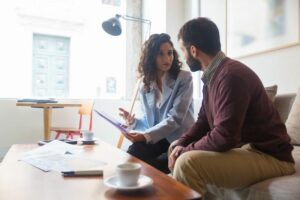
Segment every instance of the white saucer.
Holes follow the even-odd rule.
[[[87,144],[96,143],[94,142],[98,140],[98,138],[94,138],[91,140],[84,140],[83,138],[79,138],[78,141],[80,141],[85,144]]]
[[[120,190],[134,190],[143,188],[149,186],[153,184],[153,180],[149,177],[148,176],[140,175],[139,178],[137,185],[131,186],[121,186],[117,176],[113,176],[109,177],[104,180],[104,184],[109,187],[114,188]]]

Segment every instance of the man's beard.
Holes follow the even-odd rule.
[[[188,54],[189,54],[187,61],[186,59],[186,62],[188,65],[191,71],[194,72],[201,70],[202,70],[202,63],[199,61],[193,58],[190,52],[188,50]]]

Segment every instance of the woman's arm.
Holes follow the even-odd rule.
[[[174,88],[176,97],[172,97],[169,101],[173,101],[171,109],[167,111],[166,117],[159,122],[159,123],[152,127],[146,130],[145,133],[149,137],[151,142],[154,143],[168,136],[181,127],[182,123],[184,120],[191,104],[192,104],[193,92],[193,85],[191,73],[183,73],[183,75],[179,75],[176,82]]]

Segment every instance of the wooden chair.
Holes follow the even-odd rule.
[[[88,130],[91,131],[92,129],[92,116],[93,112],[94,100],[87,100],[87,101],[80,103],[83,105],[79,108],[78,112],[79,116],[79,123],[78,128],[66,127],[51,127],[50,131],[56,132],[55,140],[56,139],[60,139],[58,138],[62,135],[60,134],[64,134],[66,135],[66,139],[74,139],[72,138],[76,135],[80,137],[82,137],[82,133],[81,132],[83,127],[82,126],[83,120],[83,116],[89,116],[89,125]]]

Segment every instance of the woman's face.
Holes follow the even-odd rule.
[[[166,43],[161,44],[159,52],[156,58],[156,64],[158,71],[162,72],[166,72],[169,71],[172,65],[174,59],[173,50],[173,49],[170,43],[168,42],[164,42]]]

